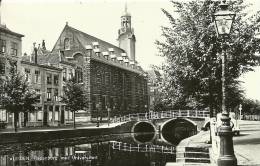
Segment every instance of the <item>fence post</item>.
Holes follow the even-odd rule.
[[[139,153],[139,145],[138,143],[137,150]]]
[[[121,142],[119,142],[119,150],[121,150]]]
[[[146,146],[146,153],[148,151],[147,144]]]
[[[195,116],[198,117],[198,112],[199,111],[195,110]]]
[[[179,118],[181,115],[181,111],[179,109]]]
[[[187,117],[189,117],[190,113],[189,109],[188,111],[187,109]]]
[[[130,147],[130,153],[131,151],[131,144],[129,145]]]
[[[124,149],[126,152],[126,143],[124,143]]]

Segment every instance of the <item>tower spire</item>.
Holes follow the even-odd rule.
[[[0,24],[0,26],[2,22],[1,21],[2,21],[1,18],[2,6],[1,2],[2,4],[2,0],[0,0]]]
[[[125,1],[125,13],[127,13],[127,1]],[[0,1],[1,1],[2,0],[0,0]]]

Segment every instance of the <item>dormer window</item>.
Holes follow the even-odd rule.
[[[109,48],[108,50],[110,55],[114,54],[114,48]]]
[[[100,48],[99,47],[99,43],[97,42],[93,42],[92,45],[93,43],[93,48],[96,49]]]
[[[64,49],[66,50],[70,50],[70,42],[69,38],[65,38],[64,41]]]

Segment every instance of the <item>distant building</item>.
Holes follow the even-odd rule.
[[[162,83],[162,76],[158,70],[149,70],[147,71],[148,75],[148,79],[149,93],[149,108],[152,110],[154,110],[154,107],[158,101],[157,102],[159,93],[159,88]]]

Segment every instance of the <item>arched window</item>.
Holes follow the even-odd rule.
[[[65,38],[64,41],[64,49],[66,50],[70,50],[70,42],[69,38]]]
[[[75,71],[75,76],[76,80],[78,83],[82,83],[83,81],[83,73],[82,68],[78,67],[77,67]]]

